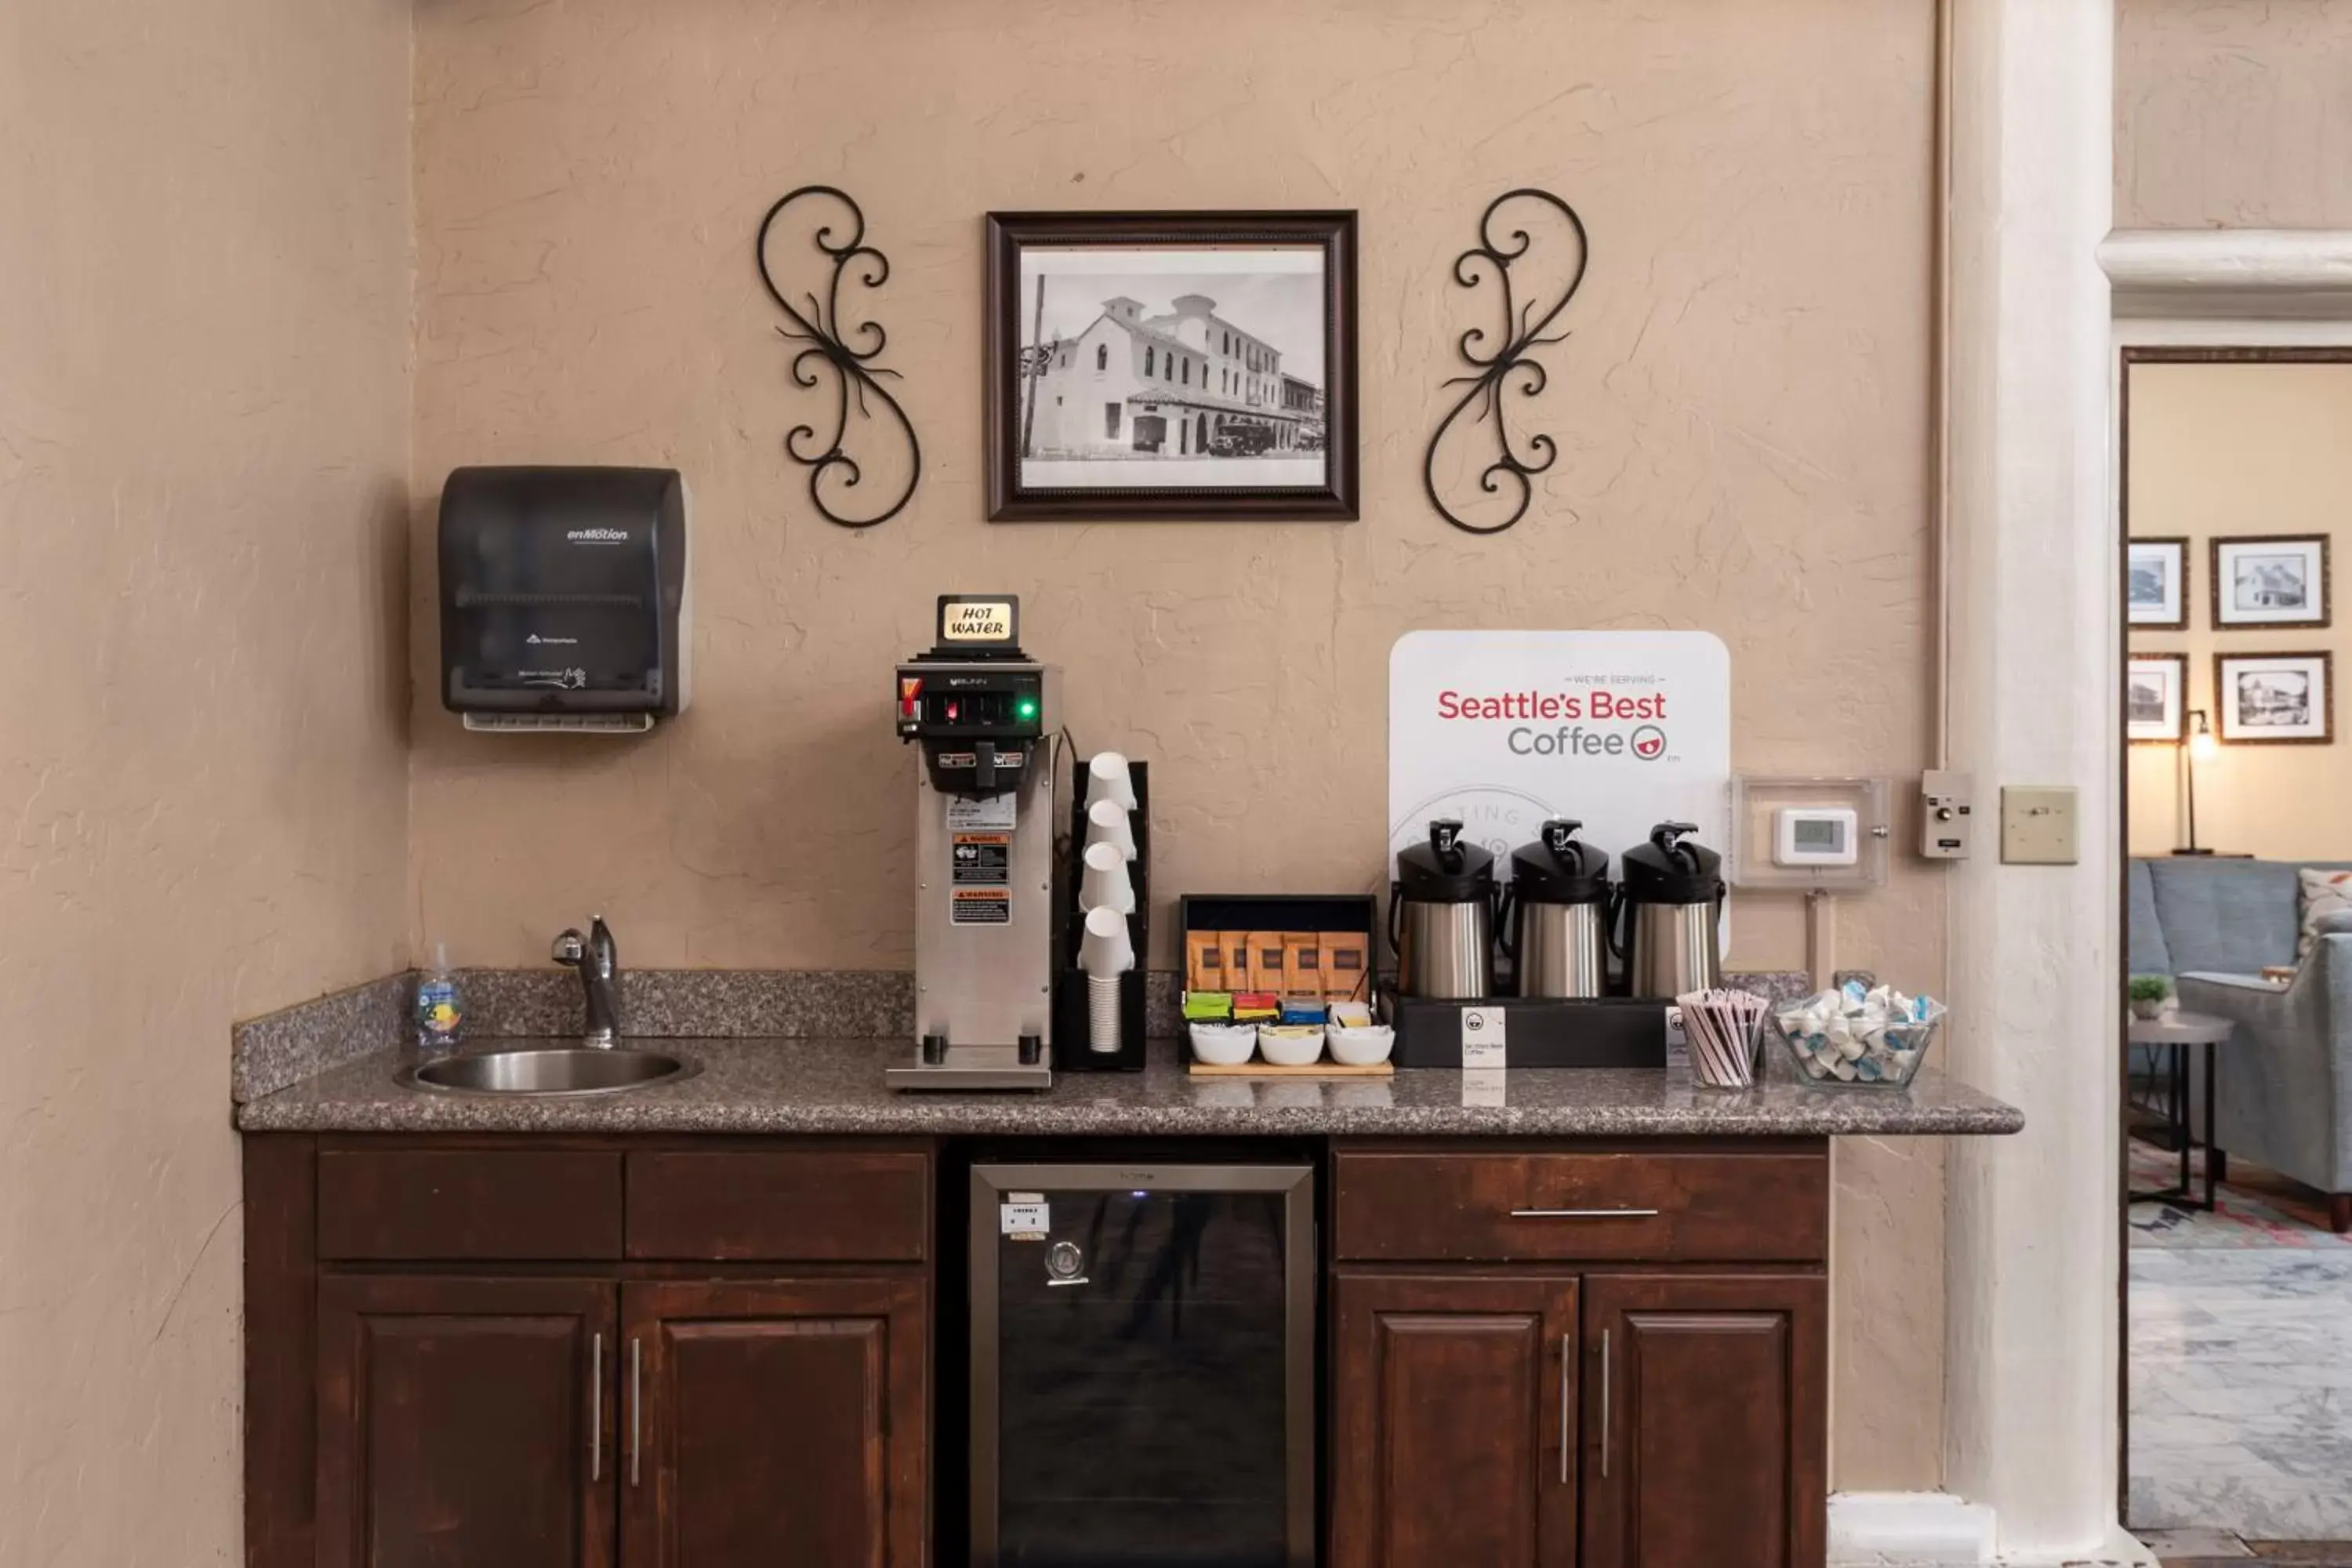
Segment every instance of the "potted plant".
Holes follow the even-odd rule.
[[[2143,975],[2131,978],[2126,991],[2130,1010],[2134,1016],[2145,1020],[2151,1020],[2159,1016],[2172,990],[2168,978],[2158,975]]]

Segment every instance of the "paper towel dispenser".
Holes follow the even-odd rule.
[[[686,495],[681,475],[671,469],[583,467],[477,467],[454,469],[444,487],[438,525],[443,700],[472,730],[641,731],[687,705],[689,608]]]

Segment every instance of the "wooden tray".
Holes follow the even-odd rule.
[[[1291,1067],[1256,1061],[1230,1066],[1207,1064],[1196,1060],[1187,1065],[1190,1076],[1211,1078],[1244,1078],[1305,1079],[1387,1078],[1394,1076],[1395,1067],[1393,1059],[1370,1066],[1350,1066],[1327,1060],[1303,1066]]]

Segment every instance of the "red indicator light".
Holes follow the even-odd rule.
[[[948,700],[945,706],[945,713],[946,721],[950,723],[958,721],[960,715],[960,703],[952,699]]]

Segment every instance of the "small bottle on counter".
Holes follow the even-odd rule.
[[[418,982],[415,1005],[415,1039],[421,1050],[435,1051],[450,1049],[461,1043],[463,1029],[463,1005],[456,976],[447,961],[446,944],[436,943],[433,966]]]

